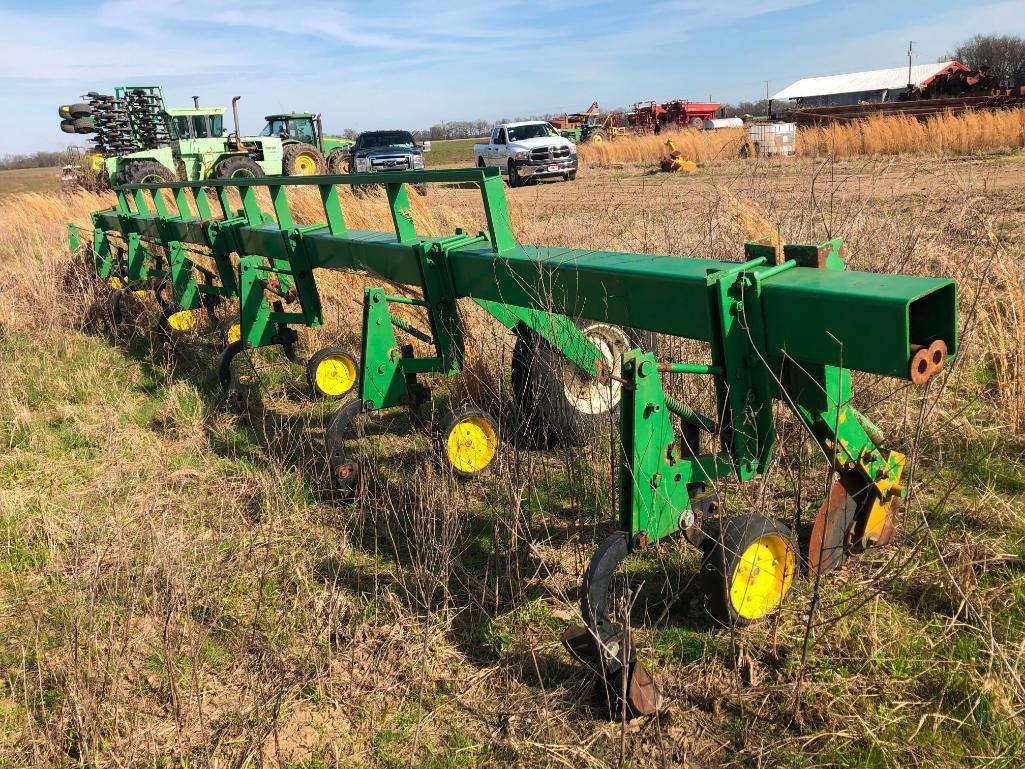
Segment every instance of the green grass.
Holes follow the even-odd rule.
[[[431,141],[431,151],[425,154],[427,168],[463,167],[473,166],[475,162],[473,151],[473,144],[487,142],[487,137],[479,138]]]
[[[57,185],[56,180],[60,170],[55,167],[21,169],[0,171],[0,195],[27,192],[51,192],[55,190]]]

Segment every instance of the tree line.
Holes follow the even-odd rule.
[[[7,154],[0,158],[0,170],[9,170],[63,166],[66,162],[66,153],[61,151],[55,152],[42,151],[28,154]]]

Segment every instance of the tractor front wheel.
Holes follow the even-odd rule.
[[[129,164],[119,175],[119,184],[143,184],[172,182],[176,181],[174,174],[162,164],[154,160],[144,160]]]
[[[258,163],[247,156],[237,155],[225,159],[219,162],[215,169],[214,178],[225,179],[254,178],[263,178],[264,174]]]
[[[344,149],[334,149],[327,157],[327,169],[330,174],[344,174],[349,172],[349,155]]]
[[[309,176],[321,174],[325,168],[326,162],[322,153],[312,145],[301,143],[290,143],[283,148],[283,173],[288,176]]]

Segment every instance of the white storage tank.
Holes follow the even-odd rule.
[[[796,123],[756,123],[747,126],[747,135],[756,155],[793,155],[796,151]]]
[[[743,128],[744,124],[743,119],[738,117],[711,119],[704,121],[703,125],[703,129],[707,130],[711,130],[729,128]]]

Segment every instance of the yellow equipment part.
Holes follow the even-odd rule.
[[[184,332],[195,328],[199,320],[199,310],[180,310],[168,316],[167,322],[171,329],[178,332]]]
[[[306,152],[302,152],[296,156],[295,163],[295,171],[296,175],[314,175],[317,171],[317,161],[315,157]]]
[[[779,606],[790,589],[796,570],[796,554],[788,540],[777,534],[766,534],[747,547],[734,570],[729,586],[730,600],[736,613],[747,620],[759,619],[771,613]]]
[[[670,172],[681,171],[692,171],[697,168],[697,164],[687,158],[683,153],[676,149],[672,139],[667,139],[666,144],[669,155],[661,161],[660,167],[662,171]]]
[[[891,466],[896,466],[896,472],[874,484],[881,496],[874,496],[872,505],[866,520],[862,537],[862,545],[866,547],[875,544],[887,544],[892,537],[896,523],[897,507],[901,486],[900,482],[907,457],[897,452],[892,452],[889,458]]]
[[[105,159],[103,155],[99,153],[92,153],[90,157],[90,168],[92,172],[97,173],[101,172],[104,167],[104,161]]]
[[[107,280],[108,284],[111,288],[118,289],[122,288],[124,284],[121,279],[117,276],[112,276]]]
[[[335,397],[343,395],[353,387],[357,380],[357,370],[356,363],[349,356],[342,354],[335,354],[326,357],[318,363],[314,375],[317,388],[325,395]]]
[[[493,460],[497,454],[498,438],[494,428],[488,420],[480,416],[469,416],[457,422],[450,432],[446,442],[449,461],[454,468],[464,473],[471,474],[484,470]]]
[[[241,338],[241,326],[239,322],[234,322],[228,328],[226,334],[226,340],[229,345],[240,340]]]

